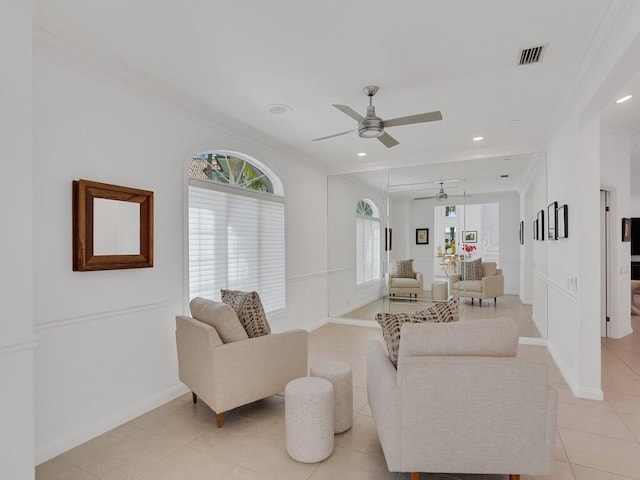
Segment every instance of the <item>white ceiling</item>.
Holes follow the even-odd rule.
[[[412,165],[494,157],[504,158],[540,150],[591,40],[611,1],[600,0],[447,0],[326,0],[318,3],[296,0],[194,0],[178,2],[151,0],[43,0],[35,19],[36,26],[114,64],[119,64],[156,83],[262,132],[334,172],[362,170],[374,167]],[[355,128],[355,122],[330,104],[346,104],[363,114],[367,100],[361,88],[372,83],[381,87],[373,101],[382,119],[437,110],[443,111],[444,121],[392,128],[387,131],[401,143],[389,150],[375,139],[361,139],[355,133],[315,143],[311,139]],[[517,67],[521,48],[545,45],[541,63]],[[267,112],[270,104],[291,105],[292,111],[280,116]],[[470,140],[478,134],[486,139],[477,143]],[[367,152],[366,158],[356,157],[357,152]]]

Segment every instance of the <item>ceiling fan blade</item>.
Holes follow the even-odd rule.
[[[343,105],[333,104],[333,106],[347,115],[357,121],[361,121],[363,118],[361,115],[351,108],[345,105]]]
[[[387,133],[386,132],[382,135],[376,138],[383,143],[386,147],[390,148],[394,146],[399,144],[399,142],[394,138]]]
[[[414,201],[421,200],[432,199],[437,198],[434,196],[428,196],[424,197],[417,197],[413,198]]]
[[[318,141],[327,139],[335,137],[340,136],[356,131],[358,129],[354,129],[331,135],[314,139],[311,141]]]
[[[442,120],[442,115],[440,111],[431,112],[401,117],[384,121],[384,127],[390,127],[406,125],[420,123]]]

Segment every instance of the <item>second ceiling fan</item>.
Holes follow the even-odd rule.
[[[365,138],[376,138],[387,147],[390,148],[398,144],[398,141],[383,130],[387,127],[391,127],[442,120],[442,115],[440,111],[436,111],[384,120],[376,115],[375,111],[375,107],[372,103],[372,99],[378,90],[378,86],[366,86],[363,90],[365,94],[369,97],[369,105],[365,116],[364,117],[350,107],[343,105],[333,104],[333,106],[358,122],[358,128],[327,136],[313,139],[313,141],[323,140],[347,134],[358,130],[358,136]]]

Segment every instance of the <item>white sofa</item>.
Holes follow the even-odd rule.
[[[368,399],[389,471],[394,472],[412,472],[412,480],[419,478],[419,472],[494,474],[509,474],[513,480],[521,475],[550,475],[553,466],[556,422],[556,391],[547,385],[547,365],[531,363],[516,357],[519,333],[517,322],[510,319],[499,318],[463,322],[406,324],[402,325],[397,371],[379,341],[371,341],[367,356],[367,383]]]
[[[473,299],[478,299],[480,307],[482,304],[482,300],[493,298],[495,306],[497,303],[497,297],[504,296],[504,278],[502,269],[497,268],[496,262],[482,262],[482,268],[483,274],[481,280],[463,280],[459,274],[449,276],[449,294],[461,297],[470,297],[473,305]]]
[[[290,380],[307,375],[308,339],[306,330],[294,330],[224,343],[214,327],[197,319],[187,316],[176,316],[176,336],[179,372],[180,380],[192,390],[194,403],[200,398],[217,414],[218,428],[223,425],[223,412],[283,391],[286,385]]]

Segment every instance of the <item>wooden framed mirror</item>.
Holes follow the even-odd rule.
[[[153,192],[144,190],[90,181],[81,179],[73,182],[73,271],[87,271],[153,267]]]

